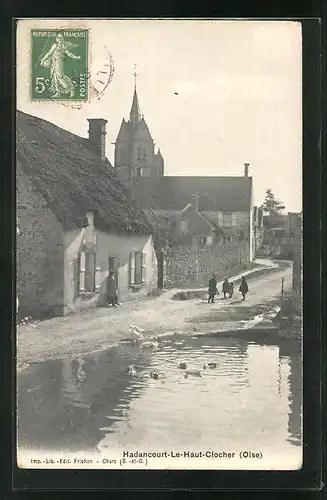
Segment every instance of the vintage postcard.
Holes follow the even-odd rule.
[[[17,114],[16,118],[17,268],[17,466],[24,469],[140,469],[295,470],[302,468],[302,27],[294,21],[131,19],[21,19],[17,21]]]

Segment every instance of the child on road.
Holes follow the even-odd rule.
[[[242,277],[241,279],[241,283],[239,289],[242,295],[242,299],[244,302],[247,293],[248,293],[249,290],[248,285],[246,281],[245,277]]]
[[[226,279],[225,277],[222,287],[222,291],[224,295],[224,299],[228,298],[227,297],[227,295],[230,291],[230,284],[227,277]]]

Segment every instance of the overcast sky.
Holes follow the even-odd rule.
[[[22,20],[18,25],[17,78],[17,107],[21,110],[48,120],[81,136],[87,136],[87,118],[100,117],[107,119],[107,157],[113,162],[113,146],[123,117],[128,118],[132,100],[134,80],[133,76],[134,64],[137,64],[137,86],[140,106],[157,146],[165,158],[165,175],[190,175],[213,176],[243,175],[243,162],[250,162],[250,174],[254,179],[254,204],[261,204],[268,186],[284,202],[288,211],[301,211],[302,189],[301,28],[299,24],[291,21],[206,21],[100,20],[56,21]],[[78,109],[59,103],[31,103],[29,97],[29,78],[30,56],[28,31],[32,28],[90,28],[92,67],[102,63],[106,46],[114,59],[115,73],[111,83],[100,101],[94,100]]]

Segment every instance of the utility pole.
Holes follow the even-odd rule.
[[[240,231],[238,236],[239,252],[239,264],[241,268],[242,265],[242,242],[241,233]]]

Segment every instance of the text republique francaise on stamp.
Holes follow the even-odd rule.
[[[31,60],[32,69],[31,74],[31,94],[32,100],[46,101],[51,100],[84,101],[88,100],[88,30],[84,29],[40,30],[33,29],[31,32],[31,51],[32,55]]]

